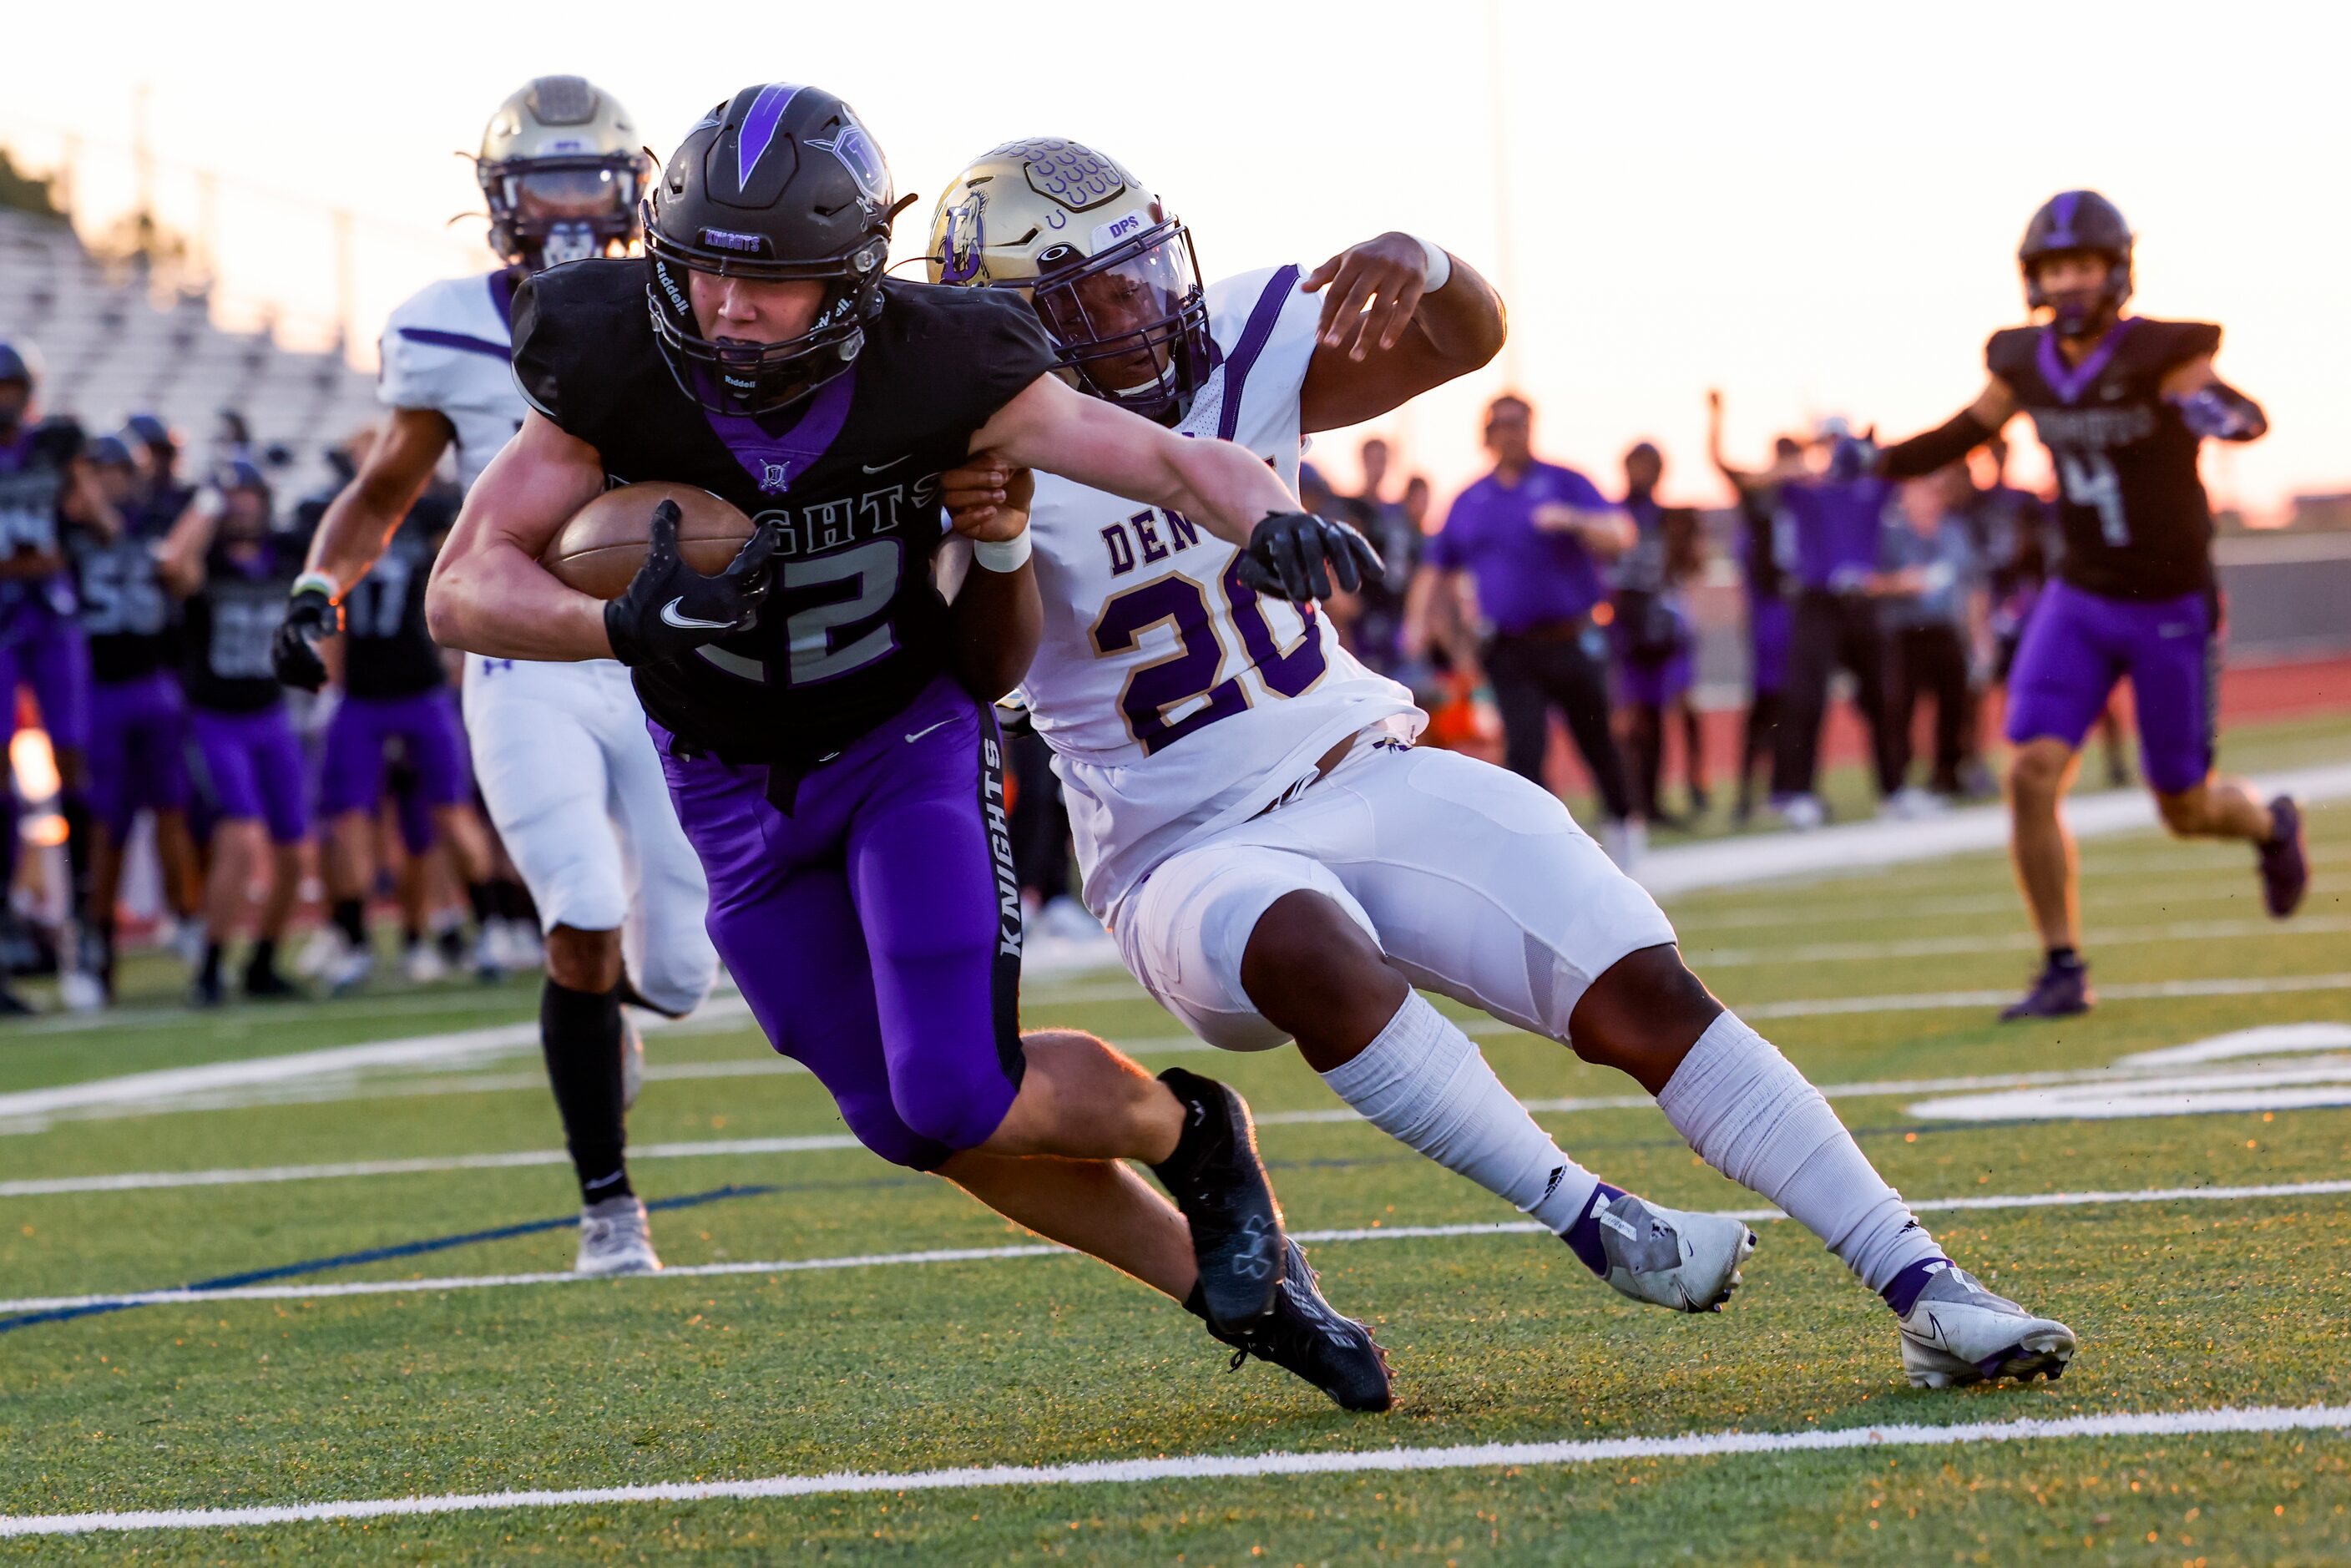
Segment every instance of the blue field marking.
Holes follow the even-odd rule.
[[[218,1277],[184,1285],[159,1288],[195,1292],[232,1289],[328,1270],[431,1253],[473,1244],[576,1227],[580,1217],[572,1215],[393,1245]],[[0,1319],[0,1333],[50,1322],[108,1313],[152,1303],[120,1301],[95,1302]],[[737,1197],[768,1195],[781,1190],[773,1185],[731,1184],[704,1192],[647,1201],[649,1212],[689,1207]]]

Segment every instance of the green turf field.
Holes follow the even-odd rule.
[[[1251,1099],[1293,1229],[1363,1232],[1310,1245],[1333,1302],[1374,1323],[1393,1356],[1400,1403],[1385,1416],[1349,1416],[1268,1365],[1240,1369],[1177,1308],[1085,1260],[1033,1254],[791,1270],[760,1264],[1019,1247],[1027,1239],[942,1185],[835,1146],[775,1147],[842,1131],[814,1080],[776,1064],[737,1013],[656,1035],[632,1131],[640,1192],[697,1201],[654,1216],[666,1276],[582,1284],[507,1279],[568,1268],[573,1238],[559,1226],[264,1281],[270,1296],[152,1304],[21,1324],[47,1299],[147,1291],[565,1218],[577,1205],[532,1040],[534,989],[451,987],[197,1018],[147,1005],[104,1027],[50,1019],[0,1038],[0,1521],[5,1518],[1023,1466],[2113,1417],[2149,1417],[2124,1435],[1538,1462],[1104,1482],[1046,1476],[987,1487],[499,1508],[429,1515],[7,1539],[0,1561],[631,1562],[698,1553],[713,1561],[1259,1563],[1632,1561],[2310,1562],[2351,1558],[2351,1437],[2340,1430],[2168,1433],[2178,1413],[2351,1404],[2351,1036],[2184,1067],[2229,1113],[2082,1119],[2059,1078],[2255,1026],[2351,1022],[2351,805],[2310,813],[2319,882],[2295,924],[2266,921],[2244,851],[2136,835],[2084,846],[2089,953],[2108,1001],[2086,1020],[2001,1029],[1975,996],[2019,988],[2032,960],[2001,860],[1980,854],[1870,875],[1698,894],[1671,906],[1697,967],[1803,1066],[1961,1262],[2081,1333],[2083,1354],[2059,1385],[1931,1394],[1903,1385],[1890,1316],[1803,1232],[1772,1222],[1724,1315],[1690,1319],[1624,1302],[1544,1237],[1473,1229],[1516,1215],[1352,1120],[1293,1055],[1206,1056],[1119,975],[1031,982],[1028,1021],[1090,1027],[1158,1064],[1223,1072]],[[1629,1082],[1489,1024],[1480,1040],[1566,1148],[1615,1182],[1683,1207],[1754,1209],[1760,1203],[1698,1164]],[[459,1035],[441,1056],[291,1077],[266,1059],[365,1041]],[[26,1092],[237,1061],[252,1072],[42,1107]],[[2275,727],[2273,764],[2344,757],[2341,724]],[[2314,1185],[2337,1189],[2127,1201],[2154,1191]],[[296,1166],[313,1174],[191,1185],[186,1174]],[[158,1005],[172,980],[160,965],[140,979]],[[2032,1194],[2046,1205],[1935,1207]],[[539,1152],[539,1164],[456,1163]]]

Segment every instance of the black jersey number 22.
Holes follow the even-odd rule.
[[[835,642],[852,628],[884,615],[898,593],[904,550],[897,539],[876,539],[836,553],[783,563],[778,580],[788,648],[788,685],[796,687],[817,685],[851,674],[893,653],[898,645],[888,620],[844,642]],[[696,650],[705,660],[744,679],[765,680],[766,669],[757,663],[712,645]]]

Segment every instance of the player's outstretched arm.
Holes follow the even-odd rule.
[[[1506,309],[1497,291],[1468,265],[1408,234],[1392,230],[1333,256],[1301,282],[1301,291],[1324,293],[1319,339],[1301,390],[1301,424],[1304,434],[1341,428],[1382,415],[1435,386],[1485,366],[1501,350],[1507,335]]]
[[[476,480],[431,573],[426,601],[428,629],[441,644],[493,657],[565,663],[613,657],[601,601],[567,587],[539,564],[542,553],[566,521],[604,489],[604,468],[597,452],[533,410],[516,435]]]
[[[374,564],[429,481],[455,431],[444,415],[431,409],[394,409],[354,478],[330,502],[314,535],[271,651],[274,672],[283,684],[315,692],[329,674],[316,643],[341,630],[340,605]]]
[[[1179,512],[1245,551],[1242,578],[1252,588],[1296,601],[1359,589],[1364,574],[1384,570],[1375,549],[1351,525],[1306,514],[1284,481],[1248,448],[1222,440],[1191,439],[1101,401],[1080,394],[1049,373],[1040,376],[1008,403],[971,439],[970,452],[987,455],[1008,466],[1042,469],[1123,497]]]
[[[1924,476],[1966,457],[1970,452],[1999,434],[2020,407],[2012,390],[1999,377],[1991,377],[1977,400],[1943,425],[1878,451],[1874,470],[1886,478],[1905,479]]]
[[[2260,439],[2267,431],[2266,414],[2257,402],[2220,379],[2210,354],[2198,356],[2174,368],[2162,381],[2161,394],[2179,408],[2187,425],[2199,436],[2240,443]]]

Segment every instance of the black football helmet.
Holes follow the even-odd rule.
[[[865,326],[879,312],[893,218],[899,207],[883,152],[846,103],[820,88],[770,82],[744,89],[692,127],[657,179],[644,213],[649,308],[661,350],[682,391],[712,412],[738,415],[774,413],[790,406],[849,369],[863,345]],[[788,341],[757,346],[724,343],[703,337],[690,304],[686,271],[769,280],[814,279],[831,286],[812,328]]]
[[[37,392],[41,371],[40,357],[31,345],[0,339],[0,435],[11,433],[24,422]]]
[[[2135,236],[2116,204],[2095,191],[2074,189],[2054,196],[2035,213],[2019,247],[2019,263],[2028,303],[2033,309],[2051,308],[2056,329],[2064,336],[2077,337],[2101,330],[2117,316],[2133,291],[2133,254]],[[2102,256],[2108,262],[2105,280],[2098,290],[2091,296],[2052,297],[2038,282],[2037,263],[2056,254],[2084,252]]]

